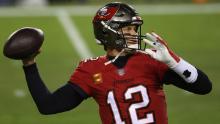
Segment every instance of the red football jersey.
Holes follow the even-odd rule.
[[[112,64],[104,65],[109,59],[105,56],[98,57],[94,59],[89,59],[81,62],[71,77],[70,81],[74,83],[84,90],[87,94],[95,99],[99,106],[99,113],[103,124],[150,124],[154,123],[159,124],[166,124],[168,123],[166,107],[165,95],[164,95],[162,79],[168,67],[164,64],[155,60],[149,56],[145,54],[137,52],[129,58],[126,64],[123,68],[119,69],[111,63]]]

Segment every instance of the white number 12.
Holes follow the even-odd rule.
[[[146,114],[146,118],[139,119],[137,115],[137,114],[136,110],[142,108],[147,107],[149,103],[150,103],[149,98],[147,91],[147,88],[142,85],[138,85],[138,86],[128,88],[124,94],[125,100],[129,100],[132,99],[132,94],[136,93],[140,93],[141,96],[143,101],[142,101],[138,103],[131,104],[128,109],[129,113],[131,118],[132,124],[145,124],[154,123],[154,118],[153,113],[148,113]],[[125,124],[125,121],[122,120],[119,109],[118,108],[114,95],[114,93],[113,91],[109,91],[108,94],[107,103],[110,104],[114,117],[116,124]]]

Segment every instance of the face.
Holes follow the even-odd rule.
[[[121,31],[123,32],[125,39],[127,43],[128,47],[132,48],[136,48],[138,45],[137,46],[138,42],[138,39],[136,38],[137,36],[137,26],[133,25],[129,25],[131,26],[127,26],[123,27]]]

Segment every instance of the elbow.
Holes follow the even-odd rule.
[[[202,92],[201,90],[200,95],[205,95],[209,94],[212,90],[212,84],[210,82],[209,85],[208,85],[202,89]]]
[[[47,105],[42,105],[41,103],[40,107],[38,104],[37,106],[39,113],[43,115],[47,115],[56,114],[56,113],[55,109],[52,108],[46,104]]]
[[[40,114],[43,115],[50,115],[50,113],[47,113],[49,112],[39,110]]]
[[[44,115],[48,115],[55,114],[47,111],[41,110],[37,110],[41,113],[40,114]]]
[[[208,81],[209,82],[203,83],[200,82],[200,85],[193,88],[195,90],[190,90],[196,94],[201,95],[205,95],[209,94],[212,90],[212,83]]]
[[[40,114],[45,115],[47,115],[56,114],[52,112],[47,110],[48,109],[41,109],[43,108],[39,109],[38,107],[38,112],[39,110]]]
[[[209,94],[212,90],[212,82],[211,82],[206,74],[199,70],[198,71],[198,77],[196,82],[194,83],[197,84],[197,88],[199,92],[198,94],[203,95]]]

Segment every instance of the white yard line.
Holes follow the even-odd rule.
[[[76,51],[77,51],[81,58],[85,59],[86,58],[91,57],[93,56],[91,52],[90,52],[88,47],[86,43],[85,45],[85,40],[83,38],[80,34],[80,33],[77,29],[73,21],[72,19],[71,21],[70,15],[65,10],[62,10],[58,11],[57,15],[58,19],[63,27],[70,40],[72,44],[72,45]]]

